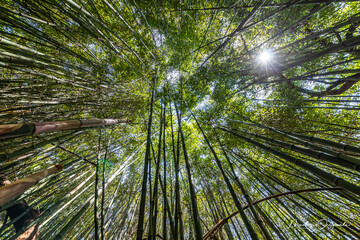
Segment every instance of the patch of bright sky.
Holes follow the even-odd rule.
[[[193,65],[193,69],[197,69],[199,67],[203,64],[204,66],[208,65],[209,61],[207,61],[204,65],[205,60],[207,59],[209,55],[208,54],[204,54],[202,60],[195,65]]]
[[[108,68],[108,74],[107,72],[106,77],[112,80],[113,80],[115,75],[114,74],[115,71],[114,70],[113,66],[110,65],[106,68]]]
[[[166,80],[170,82],[172,86],[177,84],[179,79],[180,79],[180,71],[178,70],[171,69],[169,70],[168,71],[166,76]]]
[[[215,83],[210,83],[210,90],[212,94],[215,88]]]
[[[238,48],[242,45],[242,44],[239,38],[235,38],[235,39],[232,44],[233,47]]]
[[[206,95],[203,99],[195,108],[195,110],[205,110],[207,106],[207,105],[211,104],[212,101],[211,100],[210,95]]]
[[[301,85],[308,89],[313,89],[317,86],[324,86],[324,84],[322,83],[316,82],[316,78],[317,79],[319,79],[319,77],[313,77],[313,78],[315,81],[311,81],[311,79],[307,79],[307,81],[300,81]]]
[[[13,28],[12,28],[8,26],[3,26],[3,30],[6,32],[11,34],[13,32]]]
[[[156,47],[158,47],[158,48],[164,43],[165,39],[165,35],[159,32],[160,31],[156,29],[154,30],[153,31],[153,35]]]
[[[226,25],[224,24],[220,31],[222,36],[224,36],[229,33],[228,28],[229,24],[231,24],[231,22],[228,22],[230,23]]]
[[[95,43],[91,43],[89,44],[88,45],[89,49],[94,53],[100,53],[102,51],[100,47],[96,44]]]
[[[255,92],[249,91],[247,94],[250,99],[267,99],[270,95],[272,92],[271,88],[264,88],[257,86],[255,86]],[[261,100],[259,103],[263,103]]]

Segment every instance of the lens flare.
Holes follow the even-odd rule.
[[[259,58],[263,63],[267,63],[271,58],[271,54],[267,51],[265,51],[261,53],[259,57]]]

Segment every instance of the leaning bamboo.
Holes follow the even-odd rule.
[[[70,137],[66,140],[69,140],[79,134],[68,133],[70,134],[67,134],[49,139],[43,141],[32,145],[29,147],[23,148],[7,154],[0,154],[0,163],[10,160],[14,159],[18,159],[20,157],[26,156],[26,154],[35,150],[43,147],[49,144],[56,142],[61,142],[68,137]],[[4,167],[2,166],[1,170],[4,170]]]
[[[310,189],[305,189],[292,191],[286,192],[281,193],[269,196],[259,200],[252,202],[253,205],[255,205],[264,201],[265,201],[283,196],[294,194],[302,193],[305,192],[324,191],[330,191],[343,190],[340,188],[314,188]],[[230,219],[235,216],[239,213],[239,211],[235,211],[227,217],[218,222],[214,227],[205,234],[203,240],[207,239],[211,236],[213,236],[213,233],[217,231],[220,228]],[[244,210],[250,207],[248,206],[250,205],[246,205],[242,207]]]
[[[260,239],[259,238],[250,222],[248,217],[243,210],[240,202],[232,186],[230,181],[225,172],[225,171],[222,166],[221,162],[206,136],[203,130],[194,114],[192,114],[192,115],[198,126],[207,144],[211,151],[214,158],[227,186],[230,193],[243,221],[248,232],[252,240]],[[262,222],[258,221],[257,223],[258,223],[260,227],[263,232],[266,239],[271,239],[271,238],[267,231]],[[253,212],[254,216],[257,216],[255,212]],[[241,189],[244,195],[244,189]],[[240,186],[242,186],[242,185],[239,180]]]
[[[257,137],[271,143],[274,143],[282,147],[287,148],[300,153],[332,163],[333,163],[346,168],[355,170],[356,171],[360,171],[360,165],[356,164],[353,163],[331,155],[325,152],[317,151],[310,149],[303,148],[293,144],[287,143],[283,141],[277,140],[273,138],[269,138],[258,134],[255,134],[248,132],[238,130],[241,132],[245,134]]]
[[[45,178],[58,172],[63,169],[63,165],[58,164],[48,169],[43,170],[37,173],[31,175],[27,177],[14,182],[8,185],[6,185],[0,188],[0,206],[4,205],[5,204],[21,194],[30,188],[35,185],[41,180]]]
[[[249,138],[242,136],[227,129],[223,128],[218,128],[221,130],[227,132],[256,146],[277,156],[295,164],[296,165],[312,173],[327,182],[334,186],[341,187],[357,195],[360,195],[360,187],[341,178],[340,178],[317,167],[299,159],[291,156],[279,150],[276,150],[259,142],[253,140]]]
[[[61,230],[55,237],[54,239],[64,239],[64,238],[69,231],[75,226],[78,221],[84,214],[86,212],[90,205],[90,201],[89,201],[84,204],[84,205],[76,214]]]
[[[10,124],[0,125],[0,139],[5,139],[36,134],[48,132],[52,132],[66,130],[77,129],[89,127],[95,127],[109,125],[113,125],[123,123],[127,123],[128,121],[124,119],[92,119],[88,120],[70,120],[47,122],[41,122],[22,124],[23,123],[17,124]]]
[[[353,163],[355,166],[351,169],[356,169],[356,166],[357,165],[360,164],[360,160],[354,157],[345,154],[328,148],[334,148],[342,149],[345,151],[359,152],[360,149],[354,146],[352,146],[323,139],[317,138],[312,136],[308,136],[300,134],[287,131],[280,130],[273,127],[269,127],[253,121],[247,118],[240,116],[247,120],[253,124],[261,128],[267,129],[281,135],[285,137],[296,141],[308,147],[313,148],[334,156],[337,158]],[[312,143],[316,143],[325,145],[326,147],[318,145]],[[234,113],[238,115],[235,111]]]

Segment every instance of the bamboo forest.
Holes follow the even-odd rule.
[[[58,239],[81,240],[208,240],[243,239],[247,240],[360,239],[360,82],[360,1],[349,0],[80,0],[0,0],[0,240],[39,240]]]

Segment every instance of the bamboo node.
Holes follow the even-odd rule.
[[[60,170],[63,170],[64,166],[61,164],[56,164],[55,167]]]
[[[341,179],[337,177],[336,177],[333,182],[335,186],[338,186],[338,181],[342,180]]]

